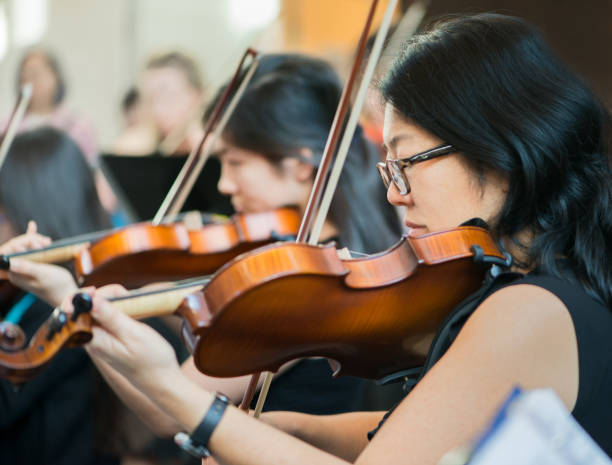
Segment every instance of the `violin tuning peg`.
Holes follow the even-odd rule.
[[[52,314],[49,321],[48,326],[48,332],[46,337],[49,341],[53,338],[56,333],[60,332],[67,322],[67,318],[66,313],[59,308],[56,308]]]
[[[79,293],[74,296],[72,303],[74,307],[74,312],[72,316],[73,321],[77,319],[80,314],[84,313],[88,313],[92,310],[93,304],[92,297],[88,294],[83,293]]]
[[[10,260],[8,256],[6,255],[0,255],[0,270],[8,271],[10,268]]]

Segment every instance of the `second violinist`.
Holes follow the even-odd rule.
[[[286,206],[296,207],[301,214],[305,209],[341,92],[340,80],[330,66],[322,61],[297,55],[269,55],[262,58],[254,76],[228,122],[216,151],[222,169],[218,187],[220,192],[231,197],[234,208],[240,213],[255,213]],[[402,231],[393,208],[385,200],[385,191],[374,170],[378,155],[359,130],[355,137],[321,238],[322,242],[335,241],[339,246],[366,253],[382,251],[397,241]],[[272,385],[266,410],[294,410],[317,414],[345,412],[355,408],[362,394],[362,382],[352,378],[332,379],[330,367],[325,359],[304,360],[284,369]],[[206,377],[196,370],[191,358],[183,364],[183,370],[193,380],[204,387],[225,392],[234,401],[239,402],[250,378],[223,380]],[[23,274],[35,274],[44,269],[37,264],[14,260],[11,265]],[[177,426],[161,419],[153,426],[160,434],[174,434]],[[125,399],[133,406],[139,404],[133,399]],[[49,282],[43,275],[37,282]],[[108,378],[111,384],[122,380]],[[47,273],[51,268],[47,265],[43,271]]]

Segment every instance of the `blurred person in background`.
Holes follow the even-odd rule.
[[[23,125],[24,129],[30,129],[38,126],[47,125],[62,129],[75,141],[90,164],[95,166],[98,153],[98,148],[94,130],[91,124],[84,118],[67,109],[64,103],[67,91],[66,83],[63,72],[56,57],[49,52],[41,49],[32,49],[23,56],[20,62],[17,73],[17,90],[27,83],[32,84],[32,97],[25,116]]]
[[[182,154],[189,153],[193,147],[197,145],[203,134],[201,118],[205,101],[205,92],[201,74],[194,60],[182,53],[174,51],[153,56],[147,63],[139,79],[137,89],[128,92],[122,104],[125,119],[129,108],[135,109],[136,123],[130,124],[126,119],[123,132],[113,145],[113,153],[125,155],[146,155],[159,151],[166,155],[175,153]]]
[[[0,378],[0,464],[30,464],[129,465],[137,457],[147,453],[155,442],[152,434],[117,398],[101,379],[83,350],[77,348],[62,351],[40,374],[17,389],[8,381]],[[76,143],[65,133],[49,126],[20,133],[15,139],[0,172],[0,245],[0,252],[7,254],[47,245],[51,241],[110,228],[110,221],[97,196],[92,170]],[[77,287],[71,274],[67,269],[54,265],[38,264],[56,271],[40,301],[29,293],[20,293],[14,305],[1,301],[0,320],[20,325],[29,339],[48,317],[63,296],[58,290]],[[35,277],[14,279],[20,272],[20,260],[12,260],[10,277],[20,288],[27,289]],[[176,346],[180,346],[176,337],[159,321],[148,321]],[[163,453],[175,460],[183,455],[170,443],[170,453]],[[15,237],[20,231],[28,231],[26,235]]]
[[[25,53],[20,62],[17,73],[17,90],[27,83],[32,85],[32,96],[22,126],[22,131],[42,126],[51,126],[64,131],[75,141],[88,163],[93,167],[97,167],[99,151],[94,129],[90,122],[82,116],[67,108],[64,103],[67,92],[67,86],[62,69],[57,58],[50,52],[39,48],[35,48]],[[106,211],[113,213],[117,207],[117,200],[106,180],[100,171],[96,169],[95,173],[95,182],[100,200]]]
[[[62,352],[36,377],[17,388],[8,381],[0,378],[0,463],[19,465],[40,464],[119,464],[119,459],[102,451],[105,447],[100,426],[115,409],[108,406],[114,398],[100,381],[83,349],[70,349]],[[0,240],[3,254],[23,250],[23,237],[11,239],[20,232],[28,230],[27,237],[39,237],[45,240],[29,241],[26,247],[37,247],[51,242],[45,236],[56,239],[89,232],[109,227],[109,219],[98,199],[91,170],[78,146],[68,135],[52,127],[42,127],[20,133],[15,139],[0,172]],[[29,339],[54,310],[52,306],[26,293],[11,307],[2,301],[1,320],[20,325]],[[71,284],[72,275],[63,268],[54,285],[49,287],[48,301],[56,301],[60,296],[53,295],[53,289]],[[36,224],[41,235],[36,234]]]

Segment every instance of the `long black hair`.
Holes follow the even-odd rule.
[[[25,231],[29,220],[36,220],[39,233],[47,235],[54,239],[66,238],[109,227],[109,219],[102,207],[98,198],[92,173],[82,153],[76,144],[67,134],[50,127],[42,127],[21,134],[15,137],[4,163],[0,170],[0,202],[12,226],[19,232]]]
[[[581,80],[560,62],[534,28],[518,18],[494,14],[480,14],[443,20],[424,33],[411,38],[382,85],[383,95],[402,115],[458,149],[465,160],[482,182],[487,171],[502,174],[509,182],[509,192],[493,230],[497,237],[508,237],[523,248],[523,264],[561,277],[559,258],[565,257],[586,290],[612,307],[612,197],[610,159],[610,114]],[[529,243],[520,240],[526,234],[530,238]]]
[[[288,156],[301,158],[300,151],[306,148],[312,150],[314,166],[319,165],[341,93],[341,85],[338,77],[329,64],[321,60],[295,54],[265,55],[226,126],[223,136],[235,146],[265,155],[275,165]],[[329,218],[338,229],[341,243],[353,249],[364,252],[375,252],[382,251],[399,239],[401,232],[398,218],[393,209],[386,201],[386,194],[376,172],[377,152],[364,138],[360,128],[354,136],[348,157],[330,208]],[[220,92],[213,101],[213,105],[219,98]]]

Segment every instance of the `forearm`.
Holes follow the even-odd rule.
[[[251,376],[246,376],[231,378],[217,378],[208,376],[199,371],[195,366],[193,361],[193,357],[189,357],[181,366],[182,373],[189,379],[204,389],[211,392],[219,392],[225,395],[235,404],[239,404],[248,386]]]
[[[295,412],[266,412],[261,417],[263,421],[325,451],[351,462],[355,460],[368,443],[367,432],[375,428],[383,416],[385,412],[356,412],[334,415],[312,415]]]
[[[178,423],[165,413],[145,395],[131,384],[127,379],[99,358],[95,357],[90,357],[107,383],[126,405],[136,413],[151,429],[155,434],[161,437],[170,437],[177,433],[180,429]]]
[[[274,428],[242,412],[233,406],[229,406],[214,432],[208,445],[213,455],[220,464],[244,465],[270,463],[277,465],[292,464],[316,464],[335,465],[348,463],[339,458],[318,449],[300,440]],[[173,416],[185,431],[192,432],[201,421],[212,402],[213,395],[181,375],[170,378],[167,376],[155,378],[161,382],[152,382],[143,378],[139,383],[136,379],[136,385],[149,395],[168,414]]]

